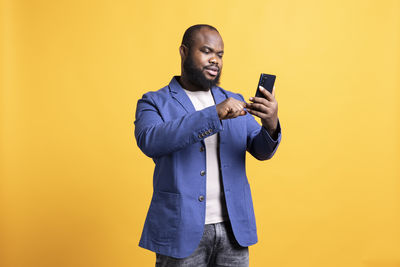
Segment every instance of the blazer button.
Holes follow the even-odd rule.
[[[202,146],[201,145],[200,152],[202,152],[206,149]]]
[[[204,196],[202,195],[198,197],[198,200],[201,202],[205,201],[204,200]]]
[[[200,173],[201,176],[204,176],[206,173],[203,169]]]

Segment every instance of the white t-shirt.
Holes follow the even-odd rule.
[[[210,136],[204,139],[205,144],[206,160],[206,216],[205,223],[208,224],[226,221],[228,218],[225,201],[219,169],[218,144],[218,133]],[[210,90],[206,91],[197,91],[193,92],[184,89],[196,110],[197,111],[215,105],[213,97]]]

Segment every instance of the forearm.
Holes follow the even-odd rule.
[[[138,104],[139,114],[135,122],[135,135],[139,148],[148,156],[153,158],[169,154],[182,149],[194,143],[199,142],[205,138],[222,130],[222,126],[218,117],[215,106],[212,106],[202,110],[186,114],[179,118],[164,122],[156,109],[151,110],[148,106],[139,106]]]

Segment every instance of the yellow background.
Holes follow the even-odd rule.
[[[400,0],[374,0],[230,1],[98,1],[2,0],[0,7],[1,74],[0,117],[0,267],[104,267],[154,266],[155,255],[137,246],[151,196],[153,162],[141,153],[134,140],[133,125],[136,103],[143,93],[163,87],[180,71],[179,45],[185,28],[197,23],[208,23],[218,28],[225,42],[224,66],[221,86],[249,97],[254,95],[260,72],[277,74],[276,94],[283,131],[282,142],[273,160],[261,162],[249,157],[248,174],[253,193],[260,242],[250,249],[250,265],[260,267],[400,267],[400,109]]]

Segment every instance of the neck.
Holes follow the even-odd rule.
[[[211,89],[207,88],[202,88],[195,85],[190,81],[187,78],[184,74],[183,72],[178,80],[178,81],[183,88],[189,91],[208,91]]]

